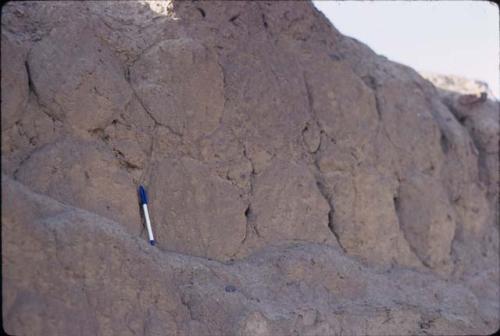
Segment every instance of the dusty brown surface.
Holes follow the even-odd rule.
[[[308,2],[86,2],[26,2],[7,4],[2,13],[2,227],[3,320],[6,332],[16,335],[334,335],[489,334],[500,327],[498,209],[498,102],[488,99],[463,105],[463,95],[479,93],[458,82],[429,76],[438,88],[409,68],[380,57],[356,40],[343,36]],[[153,227],[159,244],[155,247],[148,246],[135,190],[140,183],[148,187]]]

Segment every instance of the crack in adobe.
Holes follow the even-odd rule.
[[[128,79],[126,73],[125,76],[124,74],[125,78],[126,79],[133,94],[141,106],[154,123],[155,125],[159,125],[164,127],[168,129],[169,131],[175,135],[176,135],[181,138],[183,137],[183,134],[176,131],[172,129],[169,125],[165,124],[162,123],[157,120],[152,113],[146,106],[142,99],[139,95],[135,89],[134,84],[133,86],[131,82],[129,77]],[[130,73],[130,69],[128,67],[127,71]]]
[[[252,210],[252,199],[254,191],[255,170],[253,161],[248,157],[246,146],[240,143],[243,147],[243,156],[249,161],[251,166],[251,170],[249,180],[250,187],[248,193],[247,191],[248,202],[247,206],[244,212],[245,220],[245,234],[237,250],[231,255],[232,259],[240,250],[247,240],[251,231],[253,231],[257,238],[262,238],[256,224],[256,217]]]
[[[371,89],[374,96],[375,102],[375,107],[378,119],[377,132],[378,134],[381,130],[383,134],[391,144],[393,146],[401,151],[406,152],[406,150],[395,143],[390,136],[383,122],[383,115],[382,110],[383,110],[378,93],[378,89],[379,85],[376,80],[373,76],[362,76],[361,79],[365,85]]]
[[[334,236],[338,242],[339,246],[344,253],[348,253],[344,247],[341,242],[340,237],[335,227],[334,219],[334,215],[335,211],[332,198],[329,192],[326,190],[324,180],[319,171],[316,161],[315,162],[315,166],[318,170],[316,176],[316,184],[321,195],[327,203],[329,207],[328,216],[327,214],[328,221],[327,226],[330,231]]]
[[[334,210],[333,200],[331,195],[326,189],[324,178],[321,173],[318,162],[317,158],[317,154],[315,152],[314,159],[314,166],[316,170],[315,179],[316,177],[316,184],[321,195],[327,203],[329,207],[328,217],[328,221],[327,226],[336,239],[340,247],[344,253],[348,253],[344,247],[341,242],[340,237],[335,227],[334,218],[335,208]]]
[[[24,63],[25,69],[27,74],[28,82],[28,86],[29,92],[33,93],[33,94],[38,102],[39,99],[39,96],[37,91],[34,85],[32,78],[30,67],[28,62],[27,59]]]
[[[140,169],[140,167],[134,164],[127,160],[124,154],[119,150],[115,148],[112,148],[112,150],[115,156],[119,161],[120,165],[124,167],[127,170]]]
[[[255,216],[253,212],[252,213],[251,203],[249,203],[244,213],[246,219],[247,227],[250,227],[254,232],[257,236],[257,237],[262,238],[262,237],[259,232],[257,227],[255,224]],[[245,234],[245,238],[244,241],[246,239],[246,235]],[[244,242],[243,240],[242,243]]]
[[[411,243],[407,236],[400,213],[400,207],[399,186],[398,189],[396,193],[393,198],[393,203],[397,221],[398,226],[401,232],[403,237],[407,243],[410,250],[422,264],[426,267],[431,268],[427,261],[424,260],[424,259]]]
[[[54,115],[48,112],[48,107],[44,104],[42,102],[38,92],[32,78],[31,70],[29,64],[29,63],[26,59],[24,63],[28,81],[28,90],[30,94],[32,94],[35,99],[36,103],[40,106],[40,111],[46,115],[52,120],[53,124],[53,130],[55,133],[55,122],[57,121],[62,122],[62,120],[54,114]],[[62,112],[62,109],[59,104],[56,102],[55,102],[60,108]]]
[[[151,138],[151,142],[150,146],[147,160],[142,173],[140,177],[139,176],[139,181],[142,185],[144,182],[144,180],[147,173],[150,172],[152,162],[153,158],[154,144],[154,140],[156,135],[156,131],[158,126],[156,123],[153,127],[152,135]]]
[[[251,198],[253,197],[255,180],[255,172],[254,163],[248,155],[247,150],[245,144],[243,147],[243,154],[245,158],[249,161],[251,166],[251,170],[249,178],[250,189],[248,193],[249,201],[247,208],[245,211],[245,215],[247,226],[251,228],[257,236],[257,237],[261,238],[261,236],[256,225],[255,220],[255,215],[252,211],[252,205]],[[242,243],[246,240],[246,234],[245,237]]]
[[[230,22],[236,26],[237,26],[239,25],[234,22],[239,18],[240,14],[241,13],[239,13],[235,15],[230,18],[229,21]]]
[[[197,7],[196,9],[200,12],[201,15],[204,19],[206,16],[206,12],[201,8]]]
[[[341,250],[345,253],[347,253],[346,250],[342,244],[338,233],[335,228],[334,218],[335,208],[334,210],[333,200],[329,192],[326,190],[324,178],[321,172],[318,161],[318,157],[322,144],[322,140],[321,135],[323,135],[329,140],[335,143],[335,139],[329,137],[325,130],[321,126],[316,114],[313,106],[314,102],[310,86],[309,85],[305,71],[302,74],[309,108],[309,112],[313,120],[319,128],[320,132],[320,142],[317,149],[312,153],[314,166],[316,172],[315,176],[316,184],[321,195],[325,200],[329,206],[328,219],[327,227],[333,235],[338,243]]]
[[[251,170],[249,180],[250,185],[249,196],[253,196],[254,189],[255,175],[255,167],[253,162],[249,156],[248,156],[246,147],[244,144],[243,149],[243,156],[249,161],[251,166]]]
[[[261,18],[262,16],[263,25],[265,29],[268,29],[268,24],[264,13],[262,13]]]

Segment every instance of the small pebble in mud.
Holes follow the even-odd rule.
[[[225,291],[228,292],[234,292],[236,291],[236,287],[232,285],[228,285],[225,287]]]

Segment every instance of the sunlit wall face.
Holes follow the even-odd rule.
[[[369,46],[376,52],[396,61],[410,66],[419,71],[456,75],[486,82],[497,98],[500,97],[499,80],[499,17],[497,5],[484,1],[314,1],[315,6],[324,13],[334,25],[338,29],[344,34],[356,38]]]

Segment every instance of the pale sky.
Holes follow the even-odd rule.
[[[486,82],[496,96],[500,98],[499,79],[499,17],[497,5],[484,1],[324,1],[312,1],[316,7],[323,12],[341,33],[355,38],[366,44],[376,52],[385,56],[394,61],[405,64],[419,71],[457,75]]]

